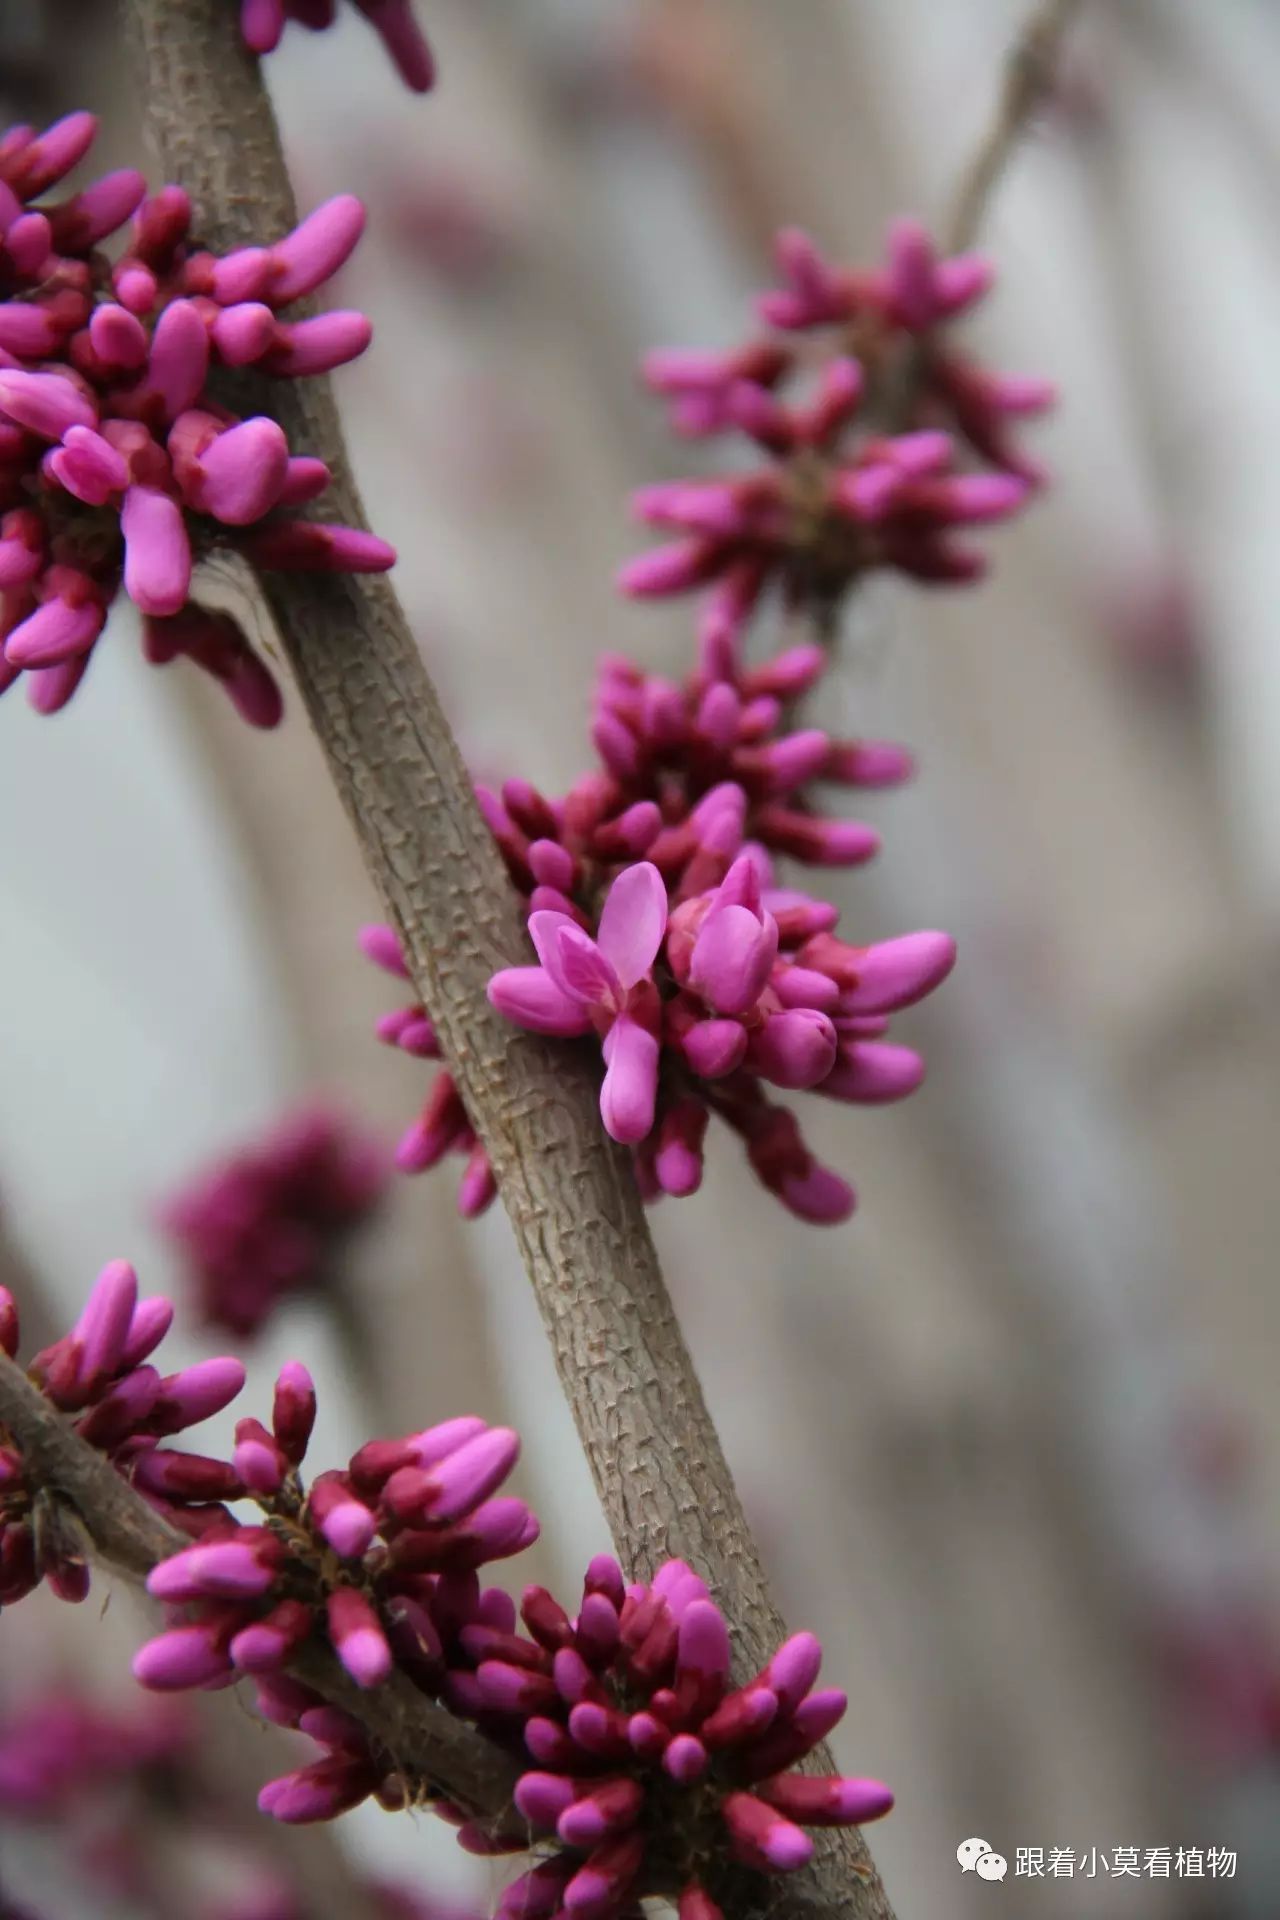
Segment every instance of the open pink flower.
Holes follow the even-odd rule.
[[[605,1127],[613,1139],[630,1144],[643,1139],[653,1126],[658,1080],[660,1004],[651,973],[667,927],[667,891],[661,875],[651,863],[642,862],[623,871],[610,889],[594,939],[567,914],[547,910],[532,913],[528,925],[541,965],[501,970],[489,984],[490,1002],[510,1019],[535,1031],[568,1036],[595,1030],[602,1038],[606,1069],[600,1104]]]

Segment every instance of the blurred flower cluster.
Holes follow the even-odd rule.
[[[159,1217],[181,1257],[205,1321],[244,1337],[257,1332],[283,1297],[305,1292],[323,1292],[333,1281],[337,1264],[353,1232],[374,1214],[385,1189],[387,1169],[381,1149],[339,1113],[316,1104],[286,1115],[262,1138],[226,1155],[167,1199]]]

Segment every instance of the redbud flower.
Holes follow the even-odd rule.
[[[222,681],[239,712],[254,725],[271,726],[280,718],[279,689],[233,620],[190,599],[194,568],[209,553],[231,546],[263,569],[382,571],[395,561],[392,548],[363,531],[296,519],[293,510],[322,494],[330,477],[323,461],[292,451],[269,414],[241,420],[216,396],[218,370],[250,366],[277,378],[323,373],[361,354],[371,338],[361,313],[331,312],[289,321],[283,310],[330,278],[352,251],[363,226],[363,208],[351,195],[329,201],[276,244],[239,249],[222,259],[190,245],[192,209],[185,192],[168,186],[150,199],[137,172],[114,173],[58,205],[31,204],[85,155],[96,129],[92,116],[75,113],[40,135],[19,127],[0,140],[0,689],[26,672],[32,703],[42,712],[56,712],[74,694],[121,587],[142,613],[144,653],[157,665],[184,654]],[[113,265],[99,247],[132,216],[130,237]]]
[[[633,503],[639,519],[682,536],[677,542],[640,555],[623,568],[618,584],[631,597],[662,596],[705,588],[703,650],[723,661],[766,589],[777,583],[790,603],[828,611],[857,575],[888,566],[927,582],[963,582],[982,576],[986,556],[954,538],[957,531],[1010,516],[1043,475],[1009,440],[1006,421],[1044,411],[1054,399],[1048,383],[992,375],[958,354],[939,331],[986,293],[994,274],[979,255],[940,261],[919,223],[901,220],[890,228],[888,266],[869,273],[833,268],[806,236],[793,229],[780,234],[776,253],[788,287],[759,300],[761,315],[773,327],[832,336],[815,382],[807,375],[812,357],[801,348],[768,339],[726,353],[663,351],[647,356],[644,377],[671,404],[673,426],[688,436],[741,432],[768,457],[757,469],[643,488]],[[967,453],[996,471],[975,473],[962,464]],[[784,399],[784,387],[799,381],[799,398]]]
[[[454,1419],[401,1439],[369,1441],[341,1471],[323,1472],[305,1489],[300,1477],[315,1415],[315,1392],[306,1369],[293,1362],[278,1377],[270,1429],[252,1417],[238,1423],[231,1468],[241,1493],[261,1508],[265,1524],[245,1524],[226,1514],[190,1547],[158,1565],[148,1577],[148,1591],[175,1608],[171,1627],[138,1651],[133,1673],[148,1688],[163,1691],[227,1684],[242,1674],[278,1674],[303,1642],[322,1634],[358,1686],[377,1687],[398,1664],[430,1692],[443,1685],[450,1605],[478,1566],[520,1551],[537,1537],[538,1523],[523,1501],[497,1493],[519,1454],[519,1436],[472,1417]],[[329,1811],[292,1811],[288,1800],[280,1818],[331,1817]],[[347,1780],[332,1809],[352,1804]],[[361,1786],[357,1799],[376,1789],[376,1776]]]
[[[434,82],[435,70],[430,49],[414,17],[410,0],[353,0],[357,8],[373,25],[406,85],[418,92],[426,92]],[[238,0],[242,35],[249,49],[260,54],[272,51],[278,46],[287,22],[293,21],[315,30],[332,26],[336,13],[336,0]]]
[[[588,1568],[580,1612],[572,1620],[542,1588],[526,1588],[521,1612],[531,1640],[471,1630],[464,1638],[475,1656],[478,1698],[519,1725],[533,1762],[516,1787],[516,1805],[534,1829],[556,1835],[560,1850],[507,1889],[497,1909],[504,1918],[557,1912],[598,1920],[629,1911],[636,1899],[657,1891],[679,1901],[681,1914],[712,1920],[721,1912],[707,1886],[728,1859],[763,1873],[784,1873],[804,1865],[813,1853],[806,1827],[861,1824],[890,1810],[893,1794],[874,1780],[814,1776],[790,1771],[830,1733],[844,1713],[847,1698],[837,1690],[815,1690],[822,1649],[812,1634],[798,1633],[745,1686],[731,1686],[727,1623],[698,1576],[681,1561],[666,1561],[649,1584],[625,1585],[617,1563],[601,1555]]]
[[[209,1418],[232,1402],[244,1382],[244,1369],[236,1358],[209,1359],[164,1377],[148,1362],[172,1323],[173,1305],[162,1297],[138,1300],[135,1270],[122,1260],[104,1267],[73,1330],[32,1359],[26,1372],[57,1411],[71,1417],[81,1438],[102,1451],[174,1525],[197,1536],[223,1516],[220,1502],[241,1492],[237,1475],[223,1464],[160,1446],[161,1441]],[[17,1602],[45,1578],[59,1598],[78,1602],[89,1592],[89,1573],[78,1534],[57,1503],[28,1478],[20,1447],[0,1424],[0,1606]],[[0,1287],[0,1349],[16,1359],[19,1341],[18,1307],[10,1294]]]
[[[528,928],[541,962],[540,967],[508,969],[497,973],[488,986],[491,1002],[509,1018],[536,1031],[569,1035],[595,1030],[600,1035],[606,1064],[600,1113],[612,1138],[633,1145],[652,1129],[657,1092],[661,1004],[651,973],[668,921],[666,888],[658,869],[647,862],[625,869],[612,886],[601,913],[597,940],[591,937],[568,915],[544,911],[531,914]]]
[[[282,1296],[325,1288],[352,1232],[371,1217],[383,1195],[387,1173],[381,1150],[336,1113],[310,1106],[284,1118],[261,1140],[221,1159],[165,1202],[160,1218],[182,1256],[206,1321],[245,1336],[258,1332]]]

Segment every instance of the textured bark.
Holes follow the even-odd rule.
[[[405,944],[413,980],[434,1021],[471,1116],[486,1145],[619,1554],[634,1572],[646,1575],[668,1554],[686,1558],[708,1579],[731,1624],[740,1672],[761,1666],[785,1633],[662,1277],[627,1158],[600,1128],[596,1075],[585,1054],[511,1029],[488,1005],[484,989],[495,968],[529,958],[518,907],[401,608],[386,582],[365,577],[274,576],[261,581],[281,639],[369,866]],[[217,250],[284,234],[296,217],[273,115],[255,63],[242,49],[229,0],[128,0],[148,125],[165,173],[193,194],[200,240]],[[814,1864],[802,1876],[734,1899],[738,1913],[758,1898],[773,1914],[845,1912],[866,1920],[890,1920],[891,1910],[864,1845],[855,1833],[819,1833]],[[364,512],[348,469],[328,381],[275,382],[261,405],[282,423],[295,450],[322,454],[336,473],[322,513],[361,526]]]

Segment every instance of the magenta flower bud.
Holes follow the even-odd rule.
[[[148,338],[146,330],[136,316],[122,306],[108,303],[96,307],[90,318],[88,328],[91,343],[98,358],[105,366],[125,372],[134,372],[145,364],[148,352]]]
[[[892,1012],[917,1002],[945,979],[955,963],[955,942],[945,933],[931,931],[907,935],[858,950],[820,937],[803,950],[800,958],[810,965],[831,973],[842,989],[841,1012],[853,1015]]]
[[[47,469],[67,491],[87,504],[101,506],[125,490],[129,482],[129,465],[111,443],[93,428],[73,425],[66,433],[62,446],[52,451],[46,458]]]
[[[376,1614],[364,1595],[352,1588],[339,1588],[327,1596],[326,1609],[330,1639],[341,1662],[358,1686],[367,1689],[381,1684],[391,1672],[393,1661],[391,1650]]]
[[[367,213],[361,201],[351,194],[343,194],[322,203],[287,236],[270,250],[270,289],[273,305],[284,305],[311,292],[335,274],[352,254],[363,232]]]
[[[231,1660],[238,1671],[255,1674],[271,1673],[283,1667],[310,1632],[313,1622],[311,1610],[300,1601],[284,1600],[262,1619],[251,1623],[233,1637],[228,1647]]]
[[[283,506],[295,506],[308,503],[324,492],[332,478],[330,470],[323,460],[309,456],[291,456],[287,463],[285,479],[278,502]]]
[[[912,1049],[872,1040],[860,1040],[852,1045],[842,1046],[835,1064],[819,1090],[836,1099],[867,1104],[886,1103],[905,1097],[917,1089],[925,1077],[925,1061]]]
[[[193,1625],[174,1628],[145,1644],[134,1657],[131,1670],[140,1684],[152,1691],[176,1691],[202,1687],[232,1670],[222,1631],[206,1625]]]
[[[626,562],[615,577],[619,591],[631,598],[658,597],[685,591],[705,583],[714,576],[720,565],[723,551],[719,543],[702,539],[692,539],[649,551]]]
[[[4,659],[12,666],[33,669],[71,665],[87,653],[100,633],[105,622],[105,611],[97,601],[86,600],[74,605],[55,594],[11,631],[4,645]]]
[[[1025,503],[1031,488],[1025,479],[1013,474],[964,474],[939,479],[932,484],[942,515],[949,521],[959,524],[983,524],[1005,518]]]
[[[487,1706],[496,1711],[525,1715],[547,1711],[556,1705],[559,1698],[555,1682],[545,1675],[531,1672],[502,1661],[483,1661],[477,1670],[476,1678]]]
[[[783,1713],[793,1713],[812,1688],[820,1670],[822,1655],[821,1643],[813,1633],[801,1632],[792,1636],[779,1648],[760,1675],[760,1682],[775,1692]]]
[[[880,837],[873,829],[858,822],[825,820],[772,803],[760,809],[756,817],[758,830],[771,846],[808,864],[823,866],[861,865],[879,850]]]
[[[690,962],[689,983],[720,1014],[741,1014],[753,1007],[768,983],[778,948],[778,928],[771,916],[754,913],[745,906],[713,904],[695,941]]]
[[[304,1769],[267,1784],[258,1795],[258,1809],[279,1821],[289,1824],[306,1824],[335,1818],[362,1802],[378,1783],[366,1762],[339,1756],[331,1756]]]
[[[354,359],[365,351],[372,337],[372,324],[362,312],[333,310],[292,324],[276,324],[272,345],[259,362],[266,372],[279,376],[306,376],[326,373]]]
[[[133,1467],[133,1483],[150,1492],[185,1502],[219,1502],[241,1497],[244,1490],[241,1476],[234,1466],[219,1460],[156,1448],[138,1455]]]
[[[304,1458],[316,1416],[316,1394],[312,1379],[307,1369],[298,1362],[288,1362],[281,1368],[276,1381],[273,1403],[272,1428],[276,1441],[287,1460],[297,1466]]]
[[[596,1701],[583,1699],[571,1708],[569,1716],[569,1730],[575,1743],[592,1755],[617,1760],[629,1753],[628,1718],[621,1710]]]
[[[121,526],[126,548],[124,583],[127,594],[145,614],[175,615],[185,603],[191,585],[192,557],[187,529],[180,506],[171,496],[151,487],[132,485],[126,491],[121,512]]]
[[[605,1036],[603,1043],[606,1072],[600,1095],[600,1111],[606,1131],[618,1142],[631,1145],[645,1137],[653,1128],[658,1084],[659,1044],[655,1035],[639,1022],[624,1014],[618,1017]]]
[[[194,406],[204,386],[209,364],[209,335],[195,304],[188,300],[176,300],[164,308],[153,332],[144,388],[158,403],[166,422],[173,422],[180,413]]]
[[[227,310],[243,305],[259,303],[269,284],[273,271],[271,250],[259,247],[249,247],[236,250],[212,262],[207,290]]]
[[[54,315],[47,307],[15,300],[9,300],[0,305],[0,349],[23,358],[40,358],[54,351],[62,337],[62,329],[57,325]]]
[[[659,1185],[664,1192],[676,1196],[686,1196],[697,1190],[702,1178],[703,1165],[702,1148],[709,1120],[708,1109],[699,1101],[691,1098],[678,1101],[663,1116],[659,1124],[654,1157],[654,1166]]]
[[[78,1373],[81,1385],[86,1388],[107,1378],[118,1370],[122,1361],[137,1302],[137,1278],[134,1269],[124,1260],[116,1260],[104,1267],[96,1280],[71,1337],[80,1346]]]
[[[147,1577],[147,1589],[154,1597],[174,1601],[188,1601],[206,1596],[233,1599],[257,1598],[270,1591],[283,1560],[283,1549],[272,1553],[266,1543],[258,1541],[251,1545],[234,1540],[190,1548],[157,1565]]]
[[[544,1861],[510,1884],[501,1894],[495,1912],[495,1920],[550,1920],[561,1907],[565,1882],[573,1871],[573,1861],[561,1857]]]
[[[707,1751],[700,1740],[689,1734],[678,1734],[673,1738],[663,1754],[662,1764],[665,1771],[680,1785],[690,1785],[702,1777],[706,1770],[709,1758]]]
[[[3,246],[16,273],[23,279],[35,279],[46,266],[52,246],[52,235],[48,218],[41,213],[27,212],[14,220],[4,233]]]
[[[681,1043],[685,1056],[694,1072],[707,1079],[721,1078],[737,1069],[746,1055],[749,1035],[737,1021],[725,1019],[699,1021],[683,1035]]]
[[[789,1872],[806,1865],[813,1853],[813,1842],[803,1831],[762,1801],[741,1791],[728,1794],[721,1805],[721,1814],[730,1836],[732,1850],[736,1858],[762,1871]]]
[[[243,526],[262,518],[278,501],[289,464],[288,446],[282,430],[273,420],[255,416],[217,435],[200,453],[196,466],[198,481],[186,490],[194,505],[228,525]]]
[[[322,1473],[312,1484],[308,1499],[309,1513],[328,1544],[343,1558],[358,1559],[366,1553],[377,1533],[377,1517],[352,1493],[344,1475]]]
[[[789,1720],[781,1720],[756,1743],[743,1749],[736,1760],[743,1778],[754,1780],[767,1777],[795,1764],[830,1734],[847,1710],[847,1697],[841,1690],[829,1689],[811,1693],[792,1711]]]
[[[894,1798],[891,1789],[872,1779],[816,1777],[797,1774],[784,1774],[757,1784],[755,1796],[799,1824],[817,1826],[861,1825],[885,1815],[893,1808]]]
[[[121,1368],[135,1369],[154,1352],[168,1332],[174,1318],[174,1305],[168,1298],[157,1296],[140,1301],[134,1311],[121,1359]]]
[[[377,965],[395,977],[406,980],[410,978],[399,937],[390,926],[375,924],[362,925],[358,934],[358,942],[362,952]]]
[[[123,224],[145,196],[146,184],[142,175],[133,169],[122,169],[107,175],[60,205],[46,210],[54,248],[59,252],[84,254]]]
[[[914,758],[907,749],[888,742],[874,741],[831,742],[821,775],[822,779],[862,788],[875,788],[896,785],[912,777],[915,770]]]
[[[543,838],[533,841],[529,848],[528,857],[531,870],[537,882],[568,894],[572,892],[577,878],[577,863],[567,849],[554,840]]]
[[[515,1788],[515,1803],[520,1813],[534,1827],[541,1830],[554,1830],[561,1814],[573,1803],[578,1790],[573,1780],[553,1774],[534,1771],[523,1773]]]
[[[15,1358],[18,1349],[20,1326],[19,1314],[16,1302],[8,1289],[0,1285],[0,1349],[10,1358]]]
[[[576,1800],[561,1813],[557,1822],[557,1833],[563,1844],[588,1849],[634,1826],[644,1803],[644,1789],[638,1781],[628,1778],[604,1781]]]
[[[816,1009],[800,1007],[769,1015],[751,1037],[747,1056],[754,1070],[778,1086],[789,1089],[802,1089],[816,1086],[827,1077],[836,1061],[837,1033],[829,1017]]]
[[[619,1641],[618,1602],[608,1591],[592,1590],[585,1593],[576,1624],[577,1647],[585,1660],[596,1666],[603,1666],[612,1658]]]
[[[778,1713],[778,1697],[771,1689],[757,1682],[729,1695],[699,1728],[699,1736],[705,1746],[713,1750],[752,1741],[770,1726]]]
[[[97,410],[76,384],[59,374],[27,372],[19,369],[0,369],[0,413],[39,436],[51,441],[60,441],[72,426],[97,427]]]
[[[36,198],[72,170],[88,152],[98,129],[97,118],[88,112],[78,111],[65,116],[36,136],[28,129],[22,129],[21,154],[15,170],[6,169],[7,176],[24,199]],[[20,146],[16,130],[6,137],[5,145]]]
[[[563,1890],[564,1912],[574,1920],[605,1920],[605,1916],[623,1907],[643,1861],[646,1842],[641,1834],[629,1834],[597,1847]]]
[[[395,549],[374,535],[358,529],[300,521],[280,521],[252,530],[239,544],[252,563],[267,570],[330,572],[384,572],[396,563]]]
[[[257,1418],[247,1418],[237,1422],[233,1457],[236,1471],[245,1487],[254,1494],[268,1498],[277,1493],[283,1484],[288,1464],[272,1436]]]
[[[171,1434],[195,1425],[221,1411],[237,1396],[244,1384],[245,1372],[242,1364],[233,1357],[209,1359],[163,1379],[160,1384],[160,1396],[150,1418],[151,1430],[158,1434]]]
[[[775,967],[771,980],[773,992],[784,1007],[801,1007],[816,1008],[826,1013],[835,1013],[840,1001],[840,990],[836,983],[823,973],[797,965]]]

